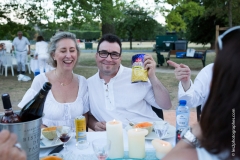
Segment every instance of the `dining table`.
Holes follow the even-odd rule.
[[[107,132],[105,131],[101,132],[86,132],[87,138],[88,143],[89,141],[89,145],[79,149],[76,145],[76,141],[75,136],[74,134],[71,139],[66,143],[67,145],[67,149],[68,151],[66,152],[62,150],[59,154],[64,153],[64,160],[80,160],[78,159],[85,160],[97,160],[97,158],[95,154],[94,153],[91,143],[93,140],[101,138],[107,138]],[[147,160],[157,160],[156,153],[156,152],[151,142],[153,138],[158,138],[156,137],[151,138],[147,139],[145,139],[145,147],[146,155],[144,159]],[[125,129],[123,132],[124,154],[124,158],[121,158],[121,160],[133,160],[133,159],[128,157],[128,137],[127,132]],[[58,146],[54,146],[54,147],[45,148],[41,148],[40,151],[39,157],[44,157],[48,155],[53,149],[57,147]],[[175,146],[175,136],[174,136],[167,138],[163,139],[163,140],[168,142],[174,146]]]

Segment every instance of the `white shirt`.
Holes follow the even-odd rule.
[[[79,88],[77,97],[75,101],[70,103],[60,103],[56,101],[50,89],[49,93],[46,98],[44,106],[44,115],[42,119],[43,123],[44,124],[48,126],[71,125],[72,128],[74,125],[74,118],[83,114],[84,114],[89,111],[89,107],[87,82],[84,76],[76,75],[78,76],[79,84]],[[33,82],[31,86],[27,91],[24,96],[22,100],[18,105],[21,108],[36,95],[42,87],[45,82],[49,82],[44,72],[34,78]]]
[[[196,107],[200,105],[202,105],[202,109],[205,104],[207,99],[209,95],[211,80],[212,82],[213,66],[214,64],[212,63],[208,65],[201,70],[195,79],[194,84],[193,84],[191,80],[191,85],[189,89],[185,92],[180,81],[179,85],[178,96],[179,101],[180,100],[186,100],[187,102],[187,106],[190,107]]]
[[[27,47],[25,46],[29,45],[30,45],[30,44],[27,38],[23,36],[22,37],[20,41],[19,37],[15,37],[12,44],[14,45],[14,49],[18,52],[20,52],[27,51]]]
[[[198,157],[198,160],[225,160],[227,157],[229,153],[230,152],[225,152],[218,154],[214,154],[210,153],[204,148],[199,148],[197,147],[196,149]],[[238,159],[236,157],[236,159],[236,160]],[[233,158],[235,159],[234,157]]]
[[[121,64],[119,70],[116,76],[112,78],[108,84],[105,84],[105,81],[99,77],[99,72],[98,72],[87,80],[88,84],[89,99],[90,105],[90,111],[93,116],[99,121],[104,121],[106,122],[114,120],[119,120],[123,123],[123,127],[128,125],[127,117],[131,121],[135,122],[152,121],[161,121],[161,120],[152,109],[150,105],[160,108],[155,101],[154,95],[151,83],[147,82],[131,83],[131,79],[132,69],[124,67]]]
[[[43,56],[41,55],[45,56],[48,56],[48,52],[47,54],[48,50],[48,43],[44,41],[38,41],[40,42],[36,42],[35,47],[35,56],[38,55],[39,56]]]

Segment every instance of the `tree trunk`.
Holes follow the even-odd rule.
[[[115,34],[115,29],[114,25],[107,23],[103,24],[102,25],[102,35],[109,33]]]
[[[228,0],[228,11],[229,23],[229,27],[232,27],[232,0]]]
[[[132,33],[133,32],[129,31],[129,36],[130,46],[130,50],[132,50],[132,37],[133,39]]]
[[[210,49],[213,50],[215,49],[215,41],[211,42],[210,43]]]

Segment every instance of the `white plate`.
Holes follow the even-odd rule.
[[[176,132],[176,128],[173,126],[169,124],[169,126],[166,136],[161,139],[165,139],[175,137],[176,133],[174,132]],[[154,131],[152,132],[145,137],[146,140],[152,140],[159,137],[157,135]],[[127,131],[133,127],[131,126],[126,126],[125,129]],[[165,121],[157,121],[154,123],[162,123]]]
[[[64,143],[62,142],[60,142],[62,141],[58,139],[56,143],[55,144],[51,144],[56,140],[50,140],[46,138],[41,134],[41,139],[43,140],[40,140],[40,148],[48,148],[61,145],[62,144]]]

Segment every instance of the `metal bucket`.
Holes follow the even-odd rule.
[[[24,149],[27,155],[27,160],[39,160],[40,145],[40,141],[41,129],[40,127],[42,122],[41,119],[43,118],[40,118],[32,121],[19,123],[7,123],[9,124],[0,123],[0,131],[4,129],[16,134],[18,139],[18,142],[21,144],[23,151]],[[2,115],[4,114],[0,114],[0,117],[4,116]],[[19,111],[18,111],[14,113],[17,113],[18,115]]]

